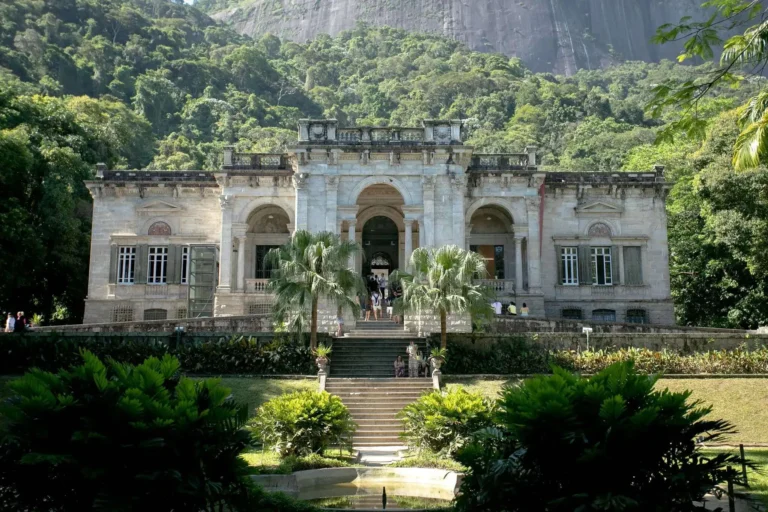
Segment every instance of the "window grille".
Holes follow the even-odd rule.
[[[270,302],[260,302],[254,303],[249,304],[248,309],[248,315],[262,315],[271,314],[273,304]]]
[[[626,322],[629,323],[645,324],[648,323],[647,314],[646,310],[637,309],[632,310],[627,310],[626,317]]]
[[[167,310],[163,309],[145,309],[144,312],[144,321],[155,320],[167,320]]]
[[[118,304],[113,307],[112,312],[112,322],[132,322],[134,319],[134,311],[132,305],[128,304]]]
[[[188,312],[187,308],[178,308],[176,318],[179,319],[186,319],[188,316]]]
[[[616,322],[616,314],[615,310],[599,309],[597,310],[593,310],[592,315],[592,320],[596,321],[609,322]]]
[[[612,256],[610,247],[591,247],[592,285],[613,285],[612,274]]]
[[[578,268],[578,254],[577,247],[562,247],[561,252],[562,278],[561,284],[566,285],[579,285]]]
[[[168,247],[149,247],[148,256],[148,261],[147,284],[167,284]]]
[[[135,277],[135,270],[136,250],[136,246],[125,246],[123,247],[119,247],[118,272],[118,284],[133,284]]]
[[[583,318],[581,309],[573,308],[568,309],[563,309],[561,315],[563,319],[574,320],[582,320]]]

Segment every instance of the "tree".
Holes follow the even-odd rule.
[[[398,308],[419,314],[424,311],[431,311],[440,318],[441,340],[441,347],[446,349],[447,339],[447,316],[453,314],[469,314],[474,317],[492,314],[491,303],[493,299],[492,291],[484,285],[476,284],[474,280],[486,276],[487,272],[484,260],[477,254],[453,245],[436,248],[419,248],[413,251],[409,264],[410,273],[397,271],[393,276],[393,280],[401,283],[403,294],[399,301]]]
[[[768,156],[768,91],[761,76],[768,61],[768,24],[764,21],[768,13],[768,6],[757,0],[708,0],[703,5],[716,10],[716,14],[702,22],[693,22],[690,17],[682,18],[678,24],[667,24],[660,26],[654,39],[658,43],[685,40],[684,49],[677,60],[682,61],[699,58],[709,61],[713,60],[715,47],[722,45],[723,49],[719,63],[691,78],[680,82],[668,81],[654,87],[655,95],[649,106],[654,115],[659,117],[669,108],[679,109],[683,112],[677,120],[667,125],[661,134],[661,138],[670,139],[678,132],[703,135],[708,121],[699,115],[698,108],[705,98],[725,86],[739,87],[743,83],[758,84],[740,110],[739,124],[741,132],[733,148],[732,164],[737,170],[750,169],[765,163]],[[726,38],[725,33],[731,33],[736,29],[744,31]],[[751,74],[754,80],[748,79]]]
[[[455,457],[468,468],[457,502],[457,511],[486,512],[504,510],[511,512],[540,511],[554,512],[591,511],[619,512],[642,511],[671,512],[704,510],[692,504],[735,473],[726,466],[738,464],[738,456],[723,453],[703,456],[700,440],[714,444],[733,432],[733,427],[725,421],[707,418],[713,408],[691,398],[691,392],[672,392],[657,387],[658,376],[640,375],[629,362],[614,364],[591,378],[584,378],[556,368],[554,375],[531,378],[520,386],[505,388],[497,402],[496,427],[481,431]]]
[[[295,232],[289,243],[277,249],[272,249],[267,256],[267,263],[273,270],[269,285],[270,289],[275,294],[275,320],[279,323],[288,322],[295,331],[302,332],[307,329],[307,314],[309,314],[310,345],[313,351],[317,346],[318,312],[321,300],[325,300],[334,306],[333,311],[346,309],[356,314],[359,308],[353,298],[365,289],[361,276],[347,266],[350,258],[359,251],[359,246],[356,242],[342,241],[339,236],[329,232],[313,233],[301,230]]]

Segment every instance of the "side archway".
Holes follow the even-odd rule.
[[[410,205],[414,204],[412,196],[408,188],[401,181],[396,178],[381,176],[373,176],[360,180],[347,197],[347,205],[355,205],[361,193],[367,188],[373,185],[382,184],[391,186],[399,192],[403,199],[405,205]]]
[[[291,225],[295,225],[295,218],[294,205],[292,199],[277,197],[258,197],[243,205],[238,211],[236,217],[238,223],[247,224],[251,215],[259,209],[266,206],[274,206],[283,210],[288,216]]]

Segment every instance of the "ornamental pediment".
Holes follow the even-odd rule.
[[[137,214],[145,216],[156,215],[160,214],[165,215],[183,212],[183,208],[177,205],[163,201],[152,201],[136,208]]]
[[[600,215],[619,215],[623,213],[624,209],[622,206],[616,205],[603,201],[592,201],[594,202],[589,202],[575,208],[577,215],[593,214]]]

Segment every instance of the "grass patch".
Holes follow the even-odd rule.
[[[273,379],[251,378],[237,378],[223,377],[222,382],[226,387],[230,388],[235,399],[239,403],[246,403],[249,408],[249,413],[253,414],[260,405],[269,400],[283,394],[302,390],[318,390],[318,383],[313,379]]]
[[[451,471],[462,472],[466,471],[466,467],[451,458],[443,457],[433,453],[425,452],[419,453],[411,453],[406,455],[402,460],[391,463],[388,467],[403,468],[427,468],[442,469]]]
[[[768,422],[768,379],[712,378],[710,379],[661,379],[658,384],[673,391],[691,390],[693,399],[701,399],[705,403],[713,407],[712,417],[727,420],[735,425],[738,432],[727,439],[731,443],[768,443],[768,430],[765,426]],[[462,386],[468,391],[478,393],[488,398],[495,399],[505,384],[516,384],[519,380],[452,379],[446,376],[447,388]]]
[[[315,469],[347,467],[355,467],[355,460],[352,454],[348,453],[337,456],[331,454],[321,455],[317,454],[301,457],[291,456],[281,459],[277,453],[264,451],[252,451],[240,456],[247,461],[250,467],[252,474],[290,474],[296,471],[301,471]]]
[[[768,448],[745,448],[745,454],[747,461],[755,465],[755,468],[747,468],[749,488],[737,487],[735,491],[749,494],[753,496],[763,504],[768,506]],[[723,450],[708,449],[704,452],[712,453],[723,452],[739,455],[739,450],[737,448],[730,450]],[[735,469],[741,472],[741,467]]]

